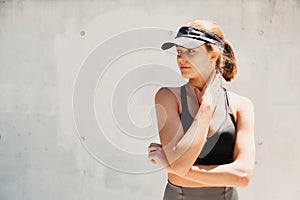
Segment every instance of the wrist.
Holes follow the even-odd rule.
[[[170,165],[169,164],[166,168],[168,173],[176,174],[174,170],[172,169]]]
[[[197,112],[196,116],[198,116],[202,119],[200,120],[207,119],[209,121],[211,120],[213,112],[214,112],[214,110],[211,105],[206,105],[202,104],[199,108],[198,112]]]

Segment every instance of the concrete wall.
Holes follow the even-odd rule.
[[[72,0],[66,1],[0,0],[0,199],[10,200],[61,199],[161,199],[166,182],[166,172],[154,168],[146,159],[147,146],[150,142],[158,140],[153,109],[153,94],[159,85],[178,85],[184,82],[180,76],[173,56],[167,55],[158,50],[144,49],[121,55],[116,47],[107,45],[105,41],[112,41],[126,31],[139,29],[138,33],[143,34],[146,27],[161,29],[162,37],[165,30],[177,30],[180,25],[192,19],[210,19],[217,22],[222,28],[228,41],[232,43],[236,52],[239,68],[239,74],[228,86],[232,91],[248,97],[254,102],[256,114],[255,134],[257,155],[254,175],[249,186],[245,188],[238,188],[242,200],[262,199],[299,199],[298,189],[300,154],[300,136],[297,126],[300,120],[299,86],[300,80],[299,42],[300,26],[298,21],[300,16],[300,2],[295,0],[277,1],[273,0],[183,1],[88,1]],[[88,113],[80,114],[93,107],[92,101],[82,102],[76,101],[84,96],[83,90],[76,94],[76,88],[85,88],[89,95],[95,93],[94,110],[102,131],[90,127]],[[81,75],[85,73],[84,69],[93,69],[91,76],[98,77],[97,88],[87,79],[81,80]],[[125,106],[128,110],[132,125],[126,120],[117,104]],[[126,48],[131,44],[132,35],[128,36],[119,43]],[[120,56],[116,61],[104,60],[105,56],[114,54]],[[101,62],[112,62],[107,69]],[[123,81],[126,87],[115,86]],[[155,29],[151,29],[149,36],[156,33]],[[84,68],[84,65],[92,66],[96,68]],[[125,92],[132,92],[132,97]],[[100,59],[91,61],[92,57]],[[136,134],[130,136],[131,130]],[[117,97],[120,93],[126,95]]]

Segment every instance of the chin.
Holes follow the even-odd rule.
[[[181,73],[182,77],[188,79],[196,77],[192,74],[190,73],[189,73]]]
[[[190,75],[186,74],[182,74],[182,77],[186,79],[190,79],[192,77]]]

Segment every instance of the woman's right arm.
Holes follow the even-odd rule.
[[[163,87],[159,89],[155,95],[155,106],[158,126],[159,132],[160,141],[169,163],[170,163],[170,167],[174,170],[177,175],[182,176],[186,175],[192,166],[199,155],[202,149],[206,139],[209,126],[211,118],[211,106],[201,105],[195,117],[193,122],[185,134],[184,132],[179,115],[176,97],[170,89],[166,87]]]

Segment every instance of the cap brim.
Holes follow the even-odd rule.
[[[164,50],[170,49],[172,47],[176,45],[189,49],[197,48],[206,42],[202,41],[186,37],[179,37],[169,41],[168,41],[162,44],[161,49]]]

